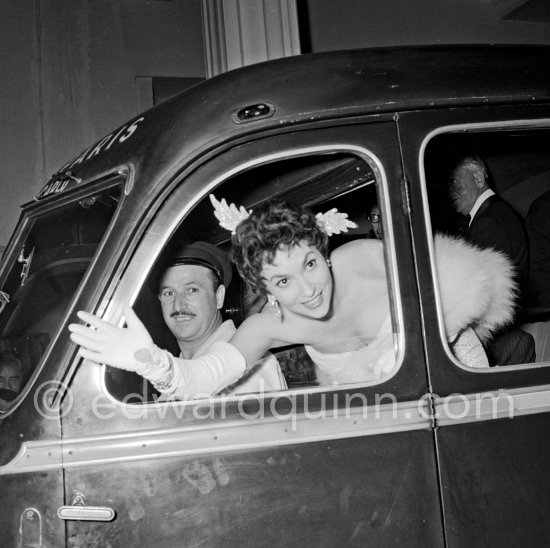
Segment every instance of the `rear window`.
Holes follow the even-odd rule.
[[[512,321],[485,337],[479,332],[469,334],[482,340],[484,354],[481,365],[461,359],[462,365],[480,367],[523,366],[550,360],[550,130],[541,123],[529,123],[522,126],[509,124],[491,127],[462,126],[439,132],[427,143],[424,159],[427,193],[432,229],[436,232],[454,235],[481,249],[493,249],[505,254],[514,266],[517,291]]]
[[[0,297],[0,409],[5,410],[17,397],[36,369],[50,342],[59,330],[71,300],[100,244],[112,219],[120,197],[120,187],[107,189],[70,203],[33,215],[27,220],[26,229],[20,242],[16,244],[18,252],[5,272]]]

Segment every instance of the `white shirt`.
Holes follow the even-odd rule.
[[[485,190],[477,199],[469,214],[470,216],[469,226],[470,226],[475,215],[483,203],[489,198],[496,193],[490,189]]]

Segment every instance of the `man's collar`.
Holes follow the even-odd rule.
[[[226,320],[215,329],[211,334],[200,346],[193,354],[193,358],[197,358],[209,352],[209,350],[212,344],[219,341],[228,342],[232,337],[236,330],[235,326],[232,320]]]
[[[469,214],[470,218],[469,225],[470,225],[475,215],[483,203],[488,199],[495,194],[491,189],[487,189],[478,197],[471,210]]]

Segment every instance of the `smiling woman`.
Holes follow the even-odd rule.
[[[330,314],[332,306],[332,278],[330,274],[330,260],[324,257],[318,249],[312,248],[303,240],[287,250],[279,248],[270,263],[266,263],[262,269],[262,276],[265,280],[265,288],[268,292],[268,300],[270,305],[275,306],[279,312],[278,316],[281,320],[283,315],[281,308],[295,314],[308,317],[325,318]]]
[[[338,382],[378,383],[398,367],[396,357],[399,322],[390,320],[389,286],[383,242],[366,239],[370,226],[365,214],[378,199],[375,171],[366,160],[350,154],[334,152],[295,156],[259,165],[226,179],[216,191],[222,202],[204,196],[178,227],[159,258],[157,271],[178,246],[204,239],[226,251],[230,232],[236,229],[232,244],[233,258],[241,277],[233,276],[233,282],[227,286],[222,312],[225,319],[232,318],[239,327],[230,344],[238,350],[244,365],[238,367],[243,380],[257,375],[258,362],[269,350],[277,357],[289,387]],[[177,354],[182,350],[166,337],[166,325],[173,334],[190,327],[190,322],[178,321],[163,310],[171,295],[160,296],[160,302],[148,292],[153,284],[146,284],[135,305],[135,310],[144,321],[156,344]],[[132,381],[127,372],[109,369],[107,385],[118,399],[124,399],[130,391],[139,392],[139,383]],[[184,400],[195,395],[177,388],[175,381],[170,387],[171,395]],[[234,378],[216,384],[216,391],[228,391]],[[229,211],[235,211],[237,221],[228,227],[226,222]],[[225,197],[246,208],[228,208]],[[121,365],[103,355],[101,360],[116,367]],[[149,386],[148,398],[155,398]],[[119,348],[121,339],[115,336]]]
[[[140,319],[128,306],[125,311],[128,327],[119,328],[84,312],[78,315],[94,329],[72,324],[72,340],[82,346],[82,357],[140,374],[163,395],[183,401],[238,390],[239,383],[256,375],[266,354],[300,346],[315,372],[307,379],[326,386],[354,383],[377,384],[399,370],[399,312],[392,298],[387,256],[391,256],[392,232],[389,223],[385,239],[367,239],[369,200],[384,203],[369,187],[376,172],[364,160],[342,155],[329,159],[322,156],[287,160],[250,170],[228,179],[215,192],[240,195],[247,207],[205,196],[171,239],[174,243],[194,237],[222,243],[230,231],[233,259],[242,279],[256,301],[254,313],[250,313],[231,336],[214,344],[200,356],[181,347],[184,339],[188,344],[213,315],[199,314],[199,300],[217,316],[226,294],[217,294],[209,279],[187,279],[194,274],[188,267],[183,277],[171,268],[161,283],[160,300],[164,322],[179,342],[179,358],[158,347]],[[513,293],[511,267],[505,258],[486,249],[483,253],[463,242],[439,236],[435,238],[436,261],[439,275],[446,335],[457,358],[474,368],[489,366],[478,337],[484,338],[511,317]],[[466,280],[459,299],[456,294],[454,276]],[[281,356],[282,370],[289,378],[287,357]],[[304,354],[290,361],[292,368],[304,359]],[[174,306],[174,295],[181,294],[182,302]],[[258,184],[264,175],[269,181]],[[358,224],[349,219],[347,209]],[[383,219],[392,219],[387,211]],[[338,184],[344,177],[347,185]],[[283,389],[288,383],[277,384]]]
[[[347,220],[347,214],[332,210],[331,222],[323,222],[325,215],[315,216],[311,210],[288,203],[274,201],[258,208],[237,226],[232,240],[234,257],[241,276],[256,290],[267,297],[269,305],[261,313],[248,317],[231,341],[252,364],[257,354],[269,348],[303,343],[317,368],[317,378],[327,384],[334,382],[366,382],[378,380],[396,366],[392,334],[388,323],[389,301],[382,246],[379,242],[362,239],[344,244],[327,256],[328,236],[357,226]],[[376,342],[379,350],[376,354],[369,350],[369,360],[361,351]]]
[[[268,295],[270,304],[279,303],[293,314],[323,318],[329,314],[332,300],[332,279],[329,268],[328,251],[328,233],[323,229],[312,212],[285,202],[271,202],[253,211],[252,215],[237,225],[233,241],[233,254],[239,274],[249,283],[253,289]],[[356,227],[355,223],[350,223],[352,228]],[[342,226],[348,232],[344,222]]]

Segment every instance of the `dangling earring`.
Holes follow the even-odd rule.
[[[268,296],[268,300],[269,304],[275,308],[276,314],[277,319],[281,320],[282,316],[282,315],[279,303],[273,295],[269,294]]]
[[[332,264],[330,260],[331,259],[327,257],[326,260],[327,266],[330,268],[328,269],[332,268]]]

